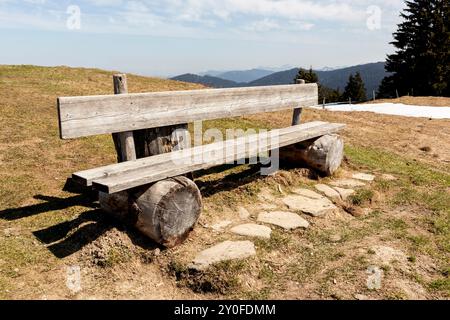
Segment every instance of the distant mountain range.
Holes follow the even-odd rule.
[[[202,76],[196,74],[192,74],[188,73],[189,74],[185,74],[171,78],[173,80],[192,83],[202,84],[208,87],[215,88],[225,88],[242,87],[246,85],[237,83],[236,82],[220,78],[206,75]]]
[[[175,80],[203,84],[209,87],[220,88],[225,88],[255,86],[278,85],[291,84],[298,72],[299,68],[292,69],[279,72],[274,72],[267,70],[259,69],[255,69],[243,71],[234,71],[219,73],[215,76],[207,75],[184,74],[171,79]],[[378,62],[343,68],[334,70],[316,71],[320,82],[324,86],[334,89],[340,89],[342,92],[346,85],[350,75],[360,72],[366,86],[368,97],[372,97],[373,90],[377,90],[383,78],[387,75],[384,62]]]
[[[248,83],[259,79],[270,75],[274,73],[274,71],[259,69],[251,69],[253,70],[237,71],[232,71],[226,72],[216,75],[216,77],[232,81],[239,83]]]

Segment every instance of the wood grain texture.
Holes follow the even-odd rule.
[[[134,136],[132,131],[126,131],[128,132],[113,133],[113,139],[115,146],[117,154],[118,162],[122,162],[136,160],[136,153],[134,140]],[[128,94],[128,89],[127,78],[125,74],[116,74],[113,78],[114,93],[117,95]]]
[[[190,141],[188,141],[189,138],[188,125],[178,125],[172,126],[150,129],[140,130],[134,132],[134,141],[135,139],[137,158],[139,159],[156,155],[184,149],[189,146]]]
[[[78,97],[58,97],[58,108],[61,139],[69,139],[94,135],[132,131],[187,123],[199,120],[207,120],[241,116],[251,114],[298,108],[304,106],[318,105],[318,89],[317,84],[307,84],[303,85],[289,85],[243,88],[198,90],[136,94]]]
[[[100,204],[102,209],[112,215],[124,222],[135,227],[142,233],[156,242],[170,248],[182,243],[193,229],[199,218],[201,213],[202,205],[201,193],[195,183],[184,177],[177,177],[158,182],[152,185],[147,185],[142,187],[135,191],[124,191],[111,195],[100,192]]]
[[[125,171],[118,170],[110,166],[103,178],[96,178],[92,180],[92,185],[101,192],[112,193],[130,189],[168,178],[182,175],[187,173],[237,161],[241,159],[252,158],[260,152],[265,152],[326,135],[337,132],[346,126],[342,124],[324,124],[311,127],[310,123],[302,126],[296,126],[272,132],[274,138],[268,139],[262,135],[256,135],[248,136],[243,139],[237,139],[220,142],[201,147],[193,148],[156,156],[131,162]],[[87,179],[83,173],[77,173],[78,180]],[[114,166],[122,167],[118,164]]]
[[[301,118],[303,110],[302,108],[296,108],[295,110],[294,108],[293,116],[292,125],[299,125],[301,122]],[[303,85],[306,83],[305,80],[301,79],[296,79],[296,84],[299,85]]]
[[[302,142],[282,148],[280,151],[280,160],[293,164],[304,163],[327,176],[331,176],[338,170],[342,163],[344,156],[344,140],[338,135],[325,135],[320,138]]]

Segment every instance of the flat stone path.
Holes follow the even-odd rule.
[[[355,179],[340,179],[342,180],[332,181],[330,184],[333,186],[347,188],[355,188],[367,186],[366,185],[364,182],[359,181]]]
[[[210,266],[217,263],[227,261],[239,259],[243,259],[251,257],[256,255],[255,247],[253,243],[249,241],[225,241],[215,246],[205,250],[199,253],[195,258],[189,268],[197,270],[205,270]]]
[[[288,196],[283,199],[283,203],[288,206],[289,209],[303,212],[311,215],[315,217],[322,216],[331,212],[332,212],[338,208],[327,198],[319,194],[307,189],[298,189],[293,191],[299,195],[292,195]]]
[[[294,213],[290,212],[274,211],[276,212],[262,213],[259,215],[258,220],[260,222],[266,223],[278,226],[286,230],[292,230],[300,228],[309,228],[309,222],[298,215]]]
[[[217,232],[221,232],[225,229],[232,224],[232,221],[225,220],[217,223],[211,226],[212,229]]]
[[[381,177],[382,180],[387,181],[395,181],[398,179],[394,176],[389,174],[383,174]]]
[[[238,210],[239,212],[239,216],[241,220],[248,220],[251,216],[251,215],[248,210],[242,207],[241,206]]]
[[[336,190],[329,186],[324,184],[319,184],[314,187],[318,190],[318,191],[323,193],[324,194],[329,198],[334,199],[341,199],[341,197],[339,193]]]
[[[347,189],[336,187],[334,187],[334,191],[335,189],[339,194],[342,200],[347,200],[350,196],[354,194],[356,192],[352,189]]]
[[[297,213],[285,211],[276,211],[282,203],[292,210],[309,214],[314,217],[323,216],[338,209],[330,199],[337,200],[345,200],[356,192],[352,189],[363,187],[377,178],[373,175],[362,173],[356,173],[350,178],[335,180],[328,184],[316,184],[315,189],[320,193],[304,188],[293,189],[293,194],[282,198],[280,203],[266,188],[258,197],[260,201],[259,208],[267,212],[261,212],[256,220],[260,223],[268,224],[280,227],[288,231],[300,228],[308,228],[311,224]],[[257,255],[254,243],[250,241],[225,241],[198,253],[189,267],[200,271],[220,262],[247,258]],[[270,227],[249,222],[254,218],[245,207],[239,207],[237,213],[242,224],[233,227],[228,231],[234,234],[245,237],[253,238],[270,239],[273,231]],[[380,270],[375,267],[369,270],[368,288],[376,290],[381,287],[380,278],[381,280]],[[390,261],[392,256],[399,257],[400,253],[384,248],[375,248],[376,255]],[[228,228],[234,222],[226,220],[217,223],[211,227],[214,231],[221,232]],[[341,235],[332,235],[329,240],[334,243],[342,240]],[[380,178],[384,180],[397,180],[394,176],[385,174]]]
[[[312,199],[316,200],[320,200],[324,198],[323,196],[311,190],[307,189],[300,188],[298,189],[293,190],[293,193]]]
[[[376,177],[374,175],[363,173],[356,173],[352,175],[353,179],[355,179],[370,182],[374,181]]]
[[[235,234],[239,235],[244,236],[259,238],[270,239],[272,231],[269,227],[261,225],[255,224],[244,224],[232,228],[230,231]]]

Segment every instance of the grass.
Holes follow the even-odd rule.
[[[358,189],[354,194],[349,197],[349,201],[354,205],[357,206],[361,206],[371,202],[374,196],[374,192],[372,190],[368,189]]]
[[[189,288],[195,292],[200,293],[232,294],[241,289],[240,286],[239,276],[244,270],[248,268],[248,261],[244,260],[239,260],[237,261],[227,261],[215,264],[206,270],[201,271],[190,269],[184,264],[178,261],[171,261],[168,266],[168,270],[176,279],[179,286],[183,286]]]
[[[421,218],[422,222],[434,235],[433,240],[421,235],[408,235],[407,229],[409,225],[401,219],[392,219],[374,222],[392,230],[394,236],[399,239],[408,239],[410,250],[434,256],[443,265],[450,263],[450,197],[448,191],[450,187],[450,174],[437,167],[433,167],[392,153],[377,149],[347,146],[346,153],[351,162],[371,170],[394,174],[400,178],[396,182],[378,182],[376,188],[391,195],[388,204],[391,208],[406,207],[416,207],[422,209],[424,213]],[[365,198],[366,191],[362,191],[363,196],[357,196],[357,202]]]
[[[450,294],[450,280],[448,277],[444,279],[439,279],[431,282],[429,285],[429,286],[432,290],[439,291],[444,291],[448,294]]]
[[[347,145],[345,151],[346,154],[352,163],[363,166],[368,169],[402,176],[402,180],[408,180],[406,181],[415,186],[420,186],[424,187],[429,186],[435,186],[450,187],[450,174],[441,171],[437,168],[430,167],[430,165],[422,163],[402,157],[394,153],[381,150],[369,147],[351,146]]]
[[[290,235],[277,229],[278,230],[273,230],[272,234],[270,239],[268,240],[259,239],[255,240],[255,245],[259,248],[264,250],[268,252],[281,249],[284,248],[290,244],[291,240],[291,239]]]

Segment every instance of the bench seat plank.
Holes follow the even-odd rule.
[[[130,161],[87,170],[75,173],[71,177],[80,184],[87,186],[92,186],[93,180],[115,175],[115,174],[128,172],[145,167],[157,165],[158,164],[167,162],[167,155],[163,154],[136,160],[137,161]],[[303,124],[300,126],[293,126],[285,129],[279,134],[285,134],[299,130],[300,128],[304,130],[327,124],[326,122],[318,121]],[[192,152],[197,154],[200,152],[208,152],[222,148],[222,144],[211,144],[197,147],[196,146]]]
[[[272,131],[273,139],[267,139],[263,134],[258,134],[197,147],[128,162],[85,171],[74,174],[74,179],[89,184],[100,191],[111,194],[176,176],[221,165],[257,155],[260,152],[265,152],[329,134],[335,133],[344,128],[345,124],[338,124],[319,122],[314,122]]]
[[[70,139],[95,135],[133,131],[188,123],[200,120],[207,120],[234,117],[250,114],[269,112],[318,105],[318,84],[307,84],[303,85],[288,85],[223,89],[213,89],[132,94],[76,97],[58,97],[58,110],[61,139]]]

